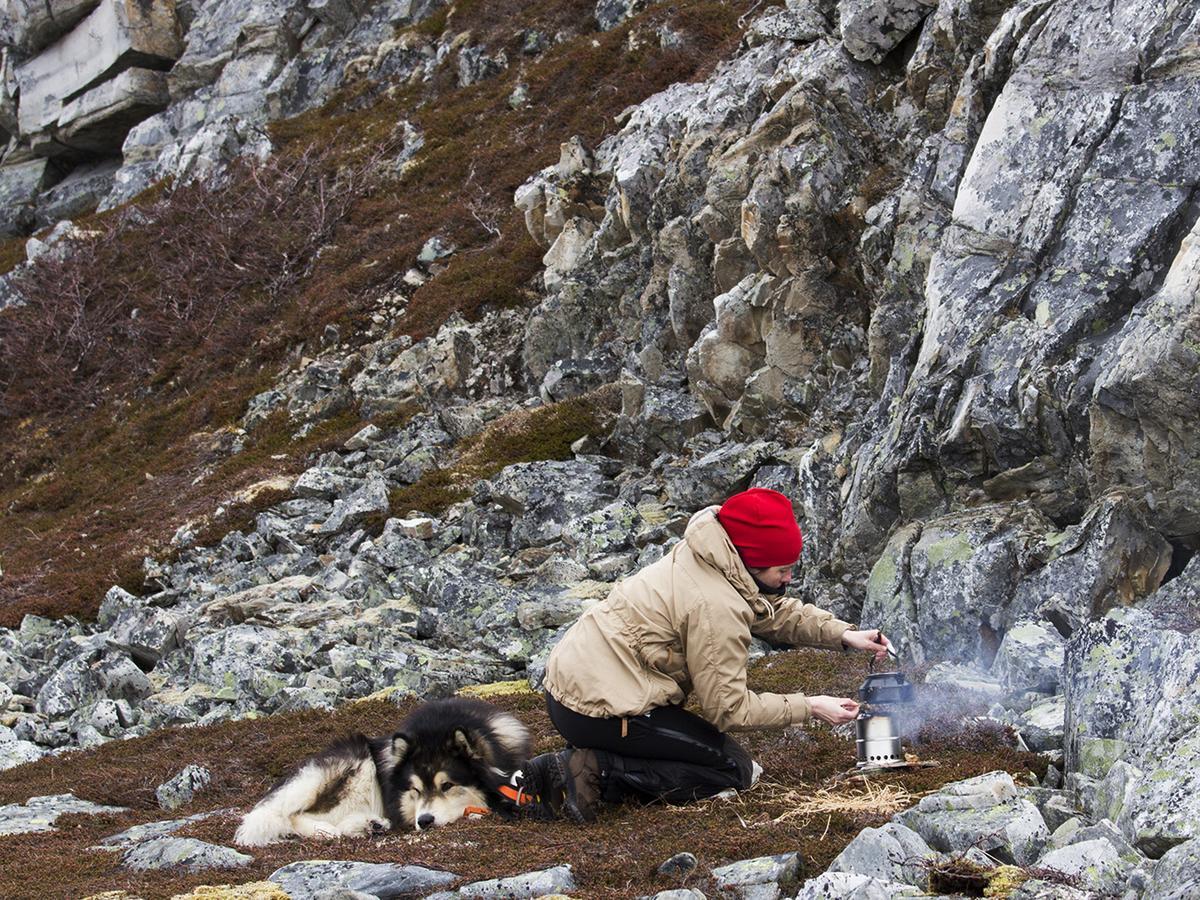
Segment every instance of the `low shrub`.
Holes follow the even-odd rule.
[[[273,159],[264,164],[234,163],[223,186],[193,184],[175,188],[160,198],[93,222],[93,229],[71,243],[69,254],[47,253],[13,278],[27,305],[0,313],[0,419],[77,409],[149,382],[171,383],[185,367],[191,381],[236,365],[266,326],[284,294],[292,288],[357,200],[371,191],[377,181],[372,162],[331,172],[321,159],[328,149]]]

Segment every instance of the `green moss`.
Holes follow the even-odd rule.
[[[894,593],[897,581],[898,569],[896,560],[893,550],[889,547],[884,552],[872,568],[868,579],[867,590],[868,597],[877,598],[891,597]]]
[[[1126,742],[1118,739],[1096,738],[1085,738],[1080,742],[1079,773],[1092,778],[1104,778],[1114,763],[1124,757],[1128,746]]]
[[[974,548],[964,534],[955,534],[927,545],[925,550],[928,561],[931,566],[951,565],[969,560],[974,555]]]

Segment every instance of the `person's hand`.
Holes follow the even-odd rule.
[[[808,697],[812,716],[832,725],[839,725],[854,720],[859,710],[859,704],[854,700],[847,698],[837,698],[821,695]]]
[[[855,630],[849,629],[842,634],[842,644],[849,649],[865,650],[874,653],[876,662],[882,662],[886,659],[891,643],[878,629],[864,630]]]

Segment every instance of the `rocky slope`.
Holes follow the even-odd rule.
[[[1200,819],[1194,776],[1199,566],[1200,446],[1197,437],[1197,118],[1200,5],[1182,0],[921,0],[798,0],[752,13],[739,49],[702,81],[677,84],[624,111],[601,144],[564,143],[560,162],[524,182],[512,200],[545,254],[532,308],[453,320],[419,342],[366,333],[328,347],[248,405],[246,430],[283,408],[300,423],[351,401],[366,412],[420,408],[403,427],[369,427],[285,486],[291,495],[209,547],[182,528],[175,560],[147,561],[145,594],[110,591],[95,624],[30,618],[0,636],[0,679],[10,692],[2,751],[13,763],[162,726],[329,704],[386,688],[432,694],[503,677],[539,678],[539,660],[588,601],[671,546],[691,510],[754,483],[791,495],[807,535],[801,591],[843,615],[886,630],[931,679],[975,687],[1033,748],[1054,754],[1082,825],[1110,820],[1096,853],[1126,860],[1112,884],[1141,896],[1149,867],[1184,873]],[[105,72],[53,90],[34,77],[98,15],[134,15],[139,4],[10,4],[6,129],[14,136],[2,169],[11,229],[72,215],[63,187],[86,181],[103,206],[119,203],[163,177],[208,177],[232,156],[270,154],[262,123],[320,105],[351,69],[369,79],[419,82],[451,64],[460,86],[493,76],[514,62],[448,30],[416,48],[393,29],[438,14],[438,3],[176,3],[159,52],[122,50]],[[398,488],[426,485],[510,409],[579,399],[613,412],[600,434],[579,441],[572,460],[522,462],[461,483],[461,502],[394,504]],[[89,151],[70,106],[122,91],[140,78],[165,82],[157,111],[111,142]],[[640,19],[643,5],[601,2],[594,13],[601,29]],[[677,40],[670,26],[630,29],[628,42]],[[1053,843],[1041,839],[1013,858],[1031,864]],[[1050,820],[1035,806],[1023,826],[1040,835]],[[425,264],[454,251],[429,235]],[[47,191],[46,171],[70,165],[73,173]]]

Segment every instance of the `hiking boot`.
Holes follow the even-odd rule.
[[[590,821],[594,820],[602,800],[603,786],[603,773],[596,752],[584,749],[567,750],[559,755],[561,763],[565,768],[567,785],[567,802],[572,806],[580,821]]]
[[[579,823],[593,821],[601,796],[601,770],[594,752],[589,750],[565,750],[560,752],[542,754],[530,760],[523,769],[519,779],[517,805],[521,813],[541,820],[566,819]]]

